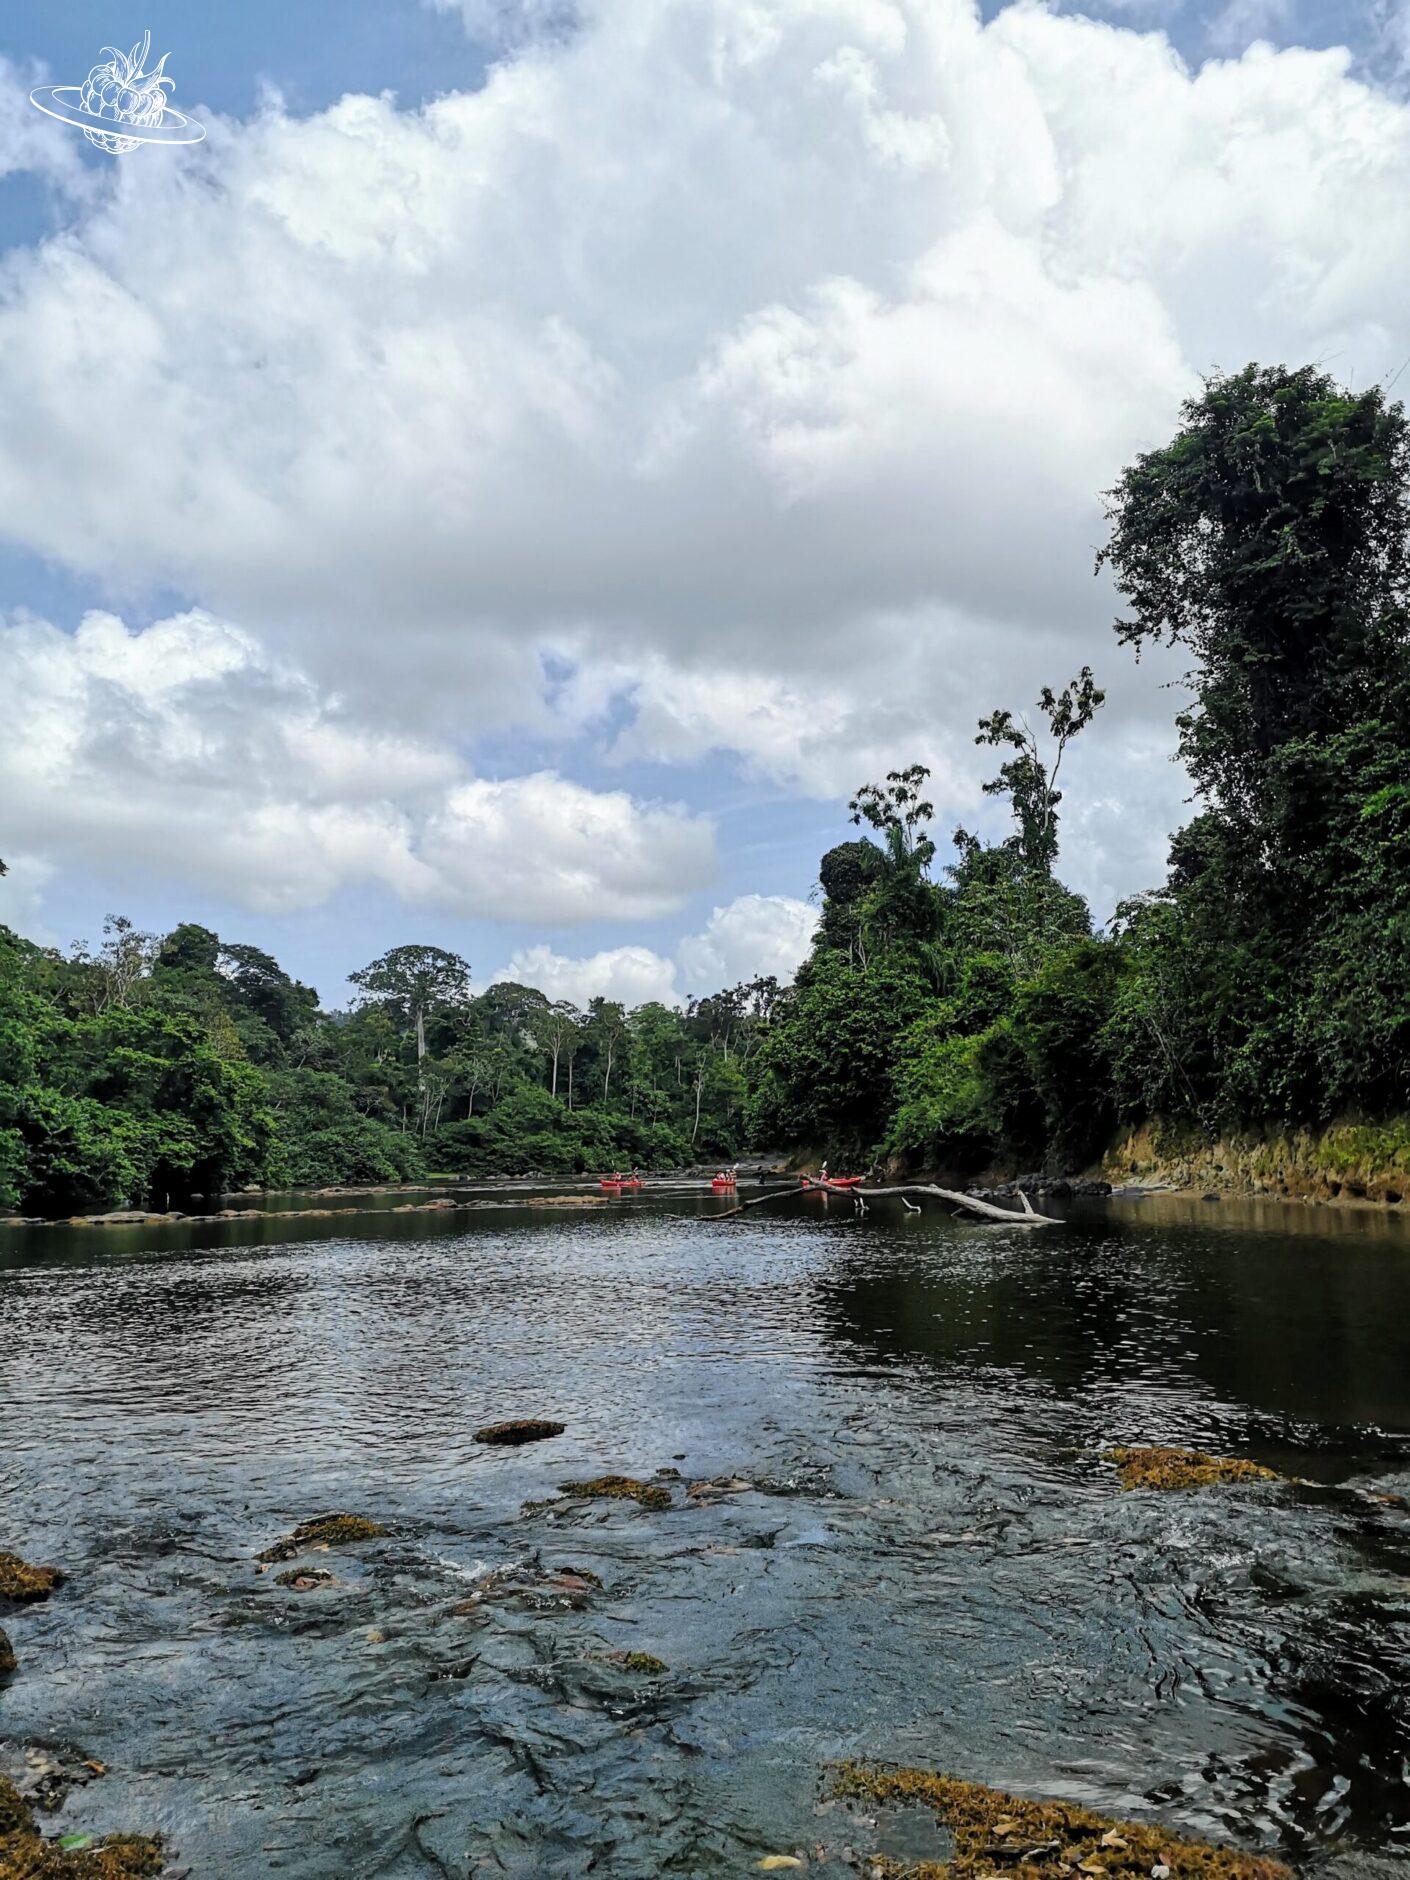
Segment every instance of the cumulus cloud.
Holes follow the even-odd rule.
[[[250,907],[281,913],[317,905],[346,883],[375,882],[405,900],[495,919],[617,919],[670,910],[710,880],[715,868],[710,822],[676,807],[641,804],[622,791],[595,793],[547,771],[497,782],[473,777],[450,747],[371,726],[287,662],[275,661],[252,635],[197,609],[133,631],[112,613],[90,612],[72,636],[31,617],[0,625],[0,691],[9,704],[9,728],[0,749],[0,785],[8,828],[35,853],[193,883]]]
[[[817,911],[807,903],[786,897],[753,894],[738,898],[726,907],[716,907],[702,932],[682,940],[676,953],[684,983],[691,989],[712,989],[760,976],[774,976],[787,983],[809,950],[818,919]]]
[[[623,946],[576,958],[558,954],[550,946],[539,944],[519,950],[495,977],[499,981],[511,981],[536,987],[552,1000],[567,1000],[583,1009],[592,997],[601,996],[633,1007],[653,1000],[675,1005],[679,1000],[674,962],[644,946]]]
[[[7,854],[0,857],[5,862],[7,872],[0,876],[0,923],[40,945],[55,945],[57,941],[42,912],[44,893],[55,872],[52,864],[42,858],[23,854]]]
[[[679,907],[684,886],[708,880],[715,870],[713,826],[679,806],[641,806],[624,792],[594,792],[547,771],[501,782],[473,779],[451,789],[428,821],[421,846],[424,857],[465,907],[507,918],[568,922],[608,918],[652,918]]]
[[[534,986],[553,999],[567,999],[581,1006],[597,994],[634,1006],[651,1000],[680,1005],[688,995],[703,995],[757,976],[772,975],[789,983],[808,951],[819,916],[811,905],[788,897],[747,895],[713,910],[703,930],[681,939],[672,958],[642,946],[625,946],[578,958],[563,956],[544,944],[519,950],[495,977]]]
[[[677,761],[726,752],[787,787],[829,793],[918,753],[937,764],[951,809],[972,800],[976,772],[966,735],[977,708],[1021,701],[1090,658],[1109,682],[1122,663],[1106,633],[1113,597],[1090,574],[1103,527],[1097,495],[1135,451],[1160,441],[1205,368],[1318,357],[1363,383],[1399,365],[1410,250],[1410,107],[1354,76],[1347,54],[1261,47],[1192,71],[1164,38],[1018,0],[985,23],[968,0],[599,0],[560,32],[561,8],[457,0],[469,26],[513,42],[479,89],[402,111],[392,97],[352,97],[301,121],[274,100],[249,124],[221,123],[179,163],[115,166],[63,235],[12,257],[0,286],[0,532],[110,584],[174,589],[254,634],[377,735],[433,748],[487,730],[571,739],[594,721],[558,711],[549,655],[565,646],[620,734],[617,752]],[[586,906],[581,857],[555,854],[537,785],[449,787],[430,815],[315,793],[286,893],[368,869],[399,892],[440,891],[493,906],[500,865],[463,862],[459,847],[515,861],[507,817],[521,815],[566,906]],[[612,891],[625,907],[656,909],[705,865],[705,841],[672,812],[636,818]],[[1120,766],[1169,732],[1168,698],[1128,678],[1111,687],[1122,735],[1094,741],[1093,804],[1126,801]],[[1123,851],[1119,815],[1093,811],[1093,878]]]
[[[0,180],[16,174],[29,173],[67,195],[79,196],[92,194],[91,184],[81,160],[76,136],[55,135],[51,121],[47,121],[29,104],[29,92],[48,76],[43,67],[35,63],[20,65],[0,55]]]

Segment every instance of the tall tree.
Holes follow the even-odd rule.
[[[1250,367],[1212,380],[1183,407],[1181,429],[1169,445],[1141,456],[1107,497],[1112,536],[1099,556],[1133,610],[1116,628],[1127,645],[1166,641],[1190,649],[1196,702],[1179,717],[1181,754],[1200,793],[1230,816],[1266,829],[1277,788],[1270,761],[1282,747],[1383,715],[1388,674],[1402,687],[1407,627],[1407,532],[1410,528],[1410,430],[1402,406],[1388,403],[1380,387],[1350,394],[1316,368]]]
[[[440,1008],[463,1006],[470,992],[470,968],[461,957],[435,946],[405,945],[395,948],[349,976],[350,982],[361,990],[369,1001],[384,1004],[396,1012],[415,1037],[418,1066],[426,1055],[426,1022],[429,1014]]]
[[[1050,870],[1058,853],[1057,809],[1063,798],[1057,782],[1068,745],[1092,720],[1105,699],[1105,692],[1096,686],[1091,669],[1086,665],[1059,693],[1044,685],[1039,696],[1039,708],[1048,724],[1049,748],[1047,752],[1026,717],[1003,708],[980,721],[975,743],[1013,749],[1016,754],[1002,766],[998,776],[983,785],[986,794],[1008,796],[1018,829],[1015,840],[1020,858],[1032,869]]]

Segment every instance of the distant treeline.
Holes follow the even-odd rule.
[[[174,1206],[240,1186],[393,1182],[438,1173],[540,1172],[554,1176],[634,1164],[658,1168],[734,1152],[743,1130],[747,1066],[778,989],[773,981],[758,981],[676,1010],[652,1003],[631,1011],[599,997],[583,1012],[522,985],[502,983],[472,997],[467,963],[438,947],[400,946],[353,976],[361,997],[351,1012],[324,1013],[313,990],[289,977],[268,954],[187,923],[159,939],[114,916],[99,949],[63,956],[0,930],[0,1204],[49,1215],[120,1204]]]
[[[851,809],[864,833],[821,859],[822,922],[793,987],[761,979],[676,1010],[593,999],[584,1012],[513,983],[471,996],[466,962],[435,947],[401,946],[358,973],[355,1009],[330,1015],[265,953],[186,924],[159,940],[114,917],[98,950],[62,956],[0,930],[0,1204],[51,1214],[120,1203],[173,1204],[238,1185],[396,1180],[433,1172],[572,1172],[730,1157],[750,1143],[969,1172],[998,1162],[1076,1166],[1098,1153],[1122,1121],[1183,1120],[1213,1137],[1241,1125],[1389,1116],[1410,1108],[1410,630],[1405,569],[1410,523],[1410,426],[1378,389],[1350,395],[1319,371],[1253,368],[1209,382],[1168,446],[1139,458],[1107,498],[1111,535],[1102,556],[1130,610],[1116,631],[1124,644],[1176,643],[1188,653],[1191,701],[1177,718],[1180,751],[1198,796],[1197,814],[1173,840],[1166,884],[1122,905],[1103,933],[1057,874],[1063,756],[1104,703],[1090,669],[1039,698],[1035,724],[1001,709],[977,728],[1004,759],[988,789],[1011,807],[1011,833],[993,845],[956,830],[956,862],[939,872],[921,766],[860,788]]]

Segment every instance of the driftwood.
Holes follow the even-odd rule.
[[[905,1206],[916,1212],[906,1197],[913,1195],[927,1195],[972,1211],[984,1218],[1026,1228],[1061,1225],[1061,1220],[1037,1213],[1026,1195],[1020,1189],[1021,1212],[1003,1208],[974,1196],[933,1185],[919,1183],[861,1189],[813,1179],[807,1186],[776,1188],[765,1195],[749,1199],[711,1218],[719,1220],[734,1218],[749,1208],[765,1205],[785,1197],[820,1192],[858,1201],[864,1208],[867,1201],[880,1196],[899,1196]]]

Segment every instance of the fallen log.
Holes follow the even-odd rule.
[[[898,1196],[909,1206],[906,1197],[913,1195],[927,1195],[972,1211],[984,1218],[1026,1228],[1063,1225],[1059,1219],[1036,1213],[1026,1195],[1019,1193],[1023,1211],[1010,1210],[959,1191],[952,1191],[933,1184],[918,1183],[868,1188],[841,1187],[831,1182],[812,1180],[806,1187],[800,1184],[797,1188],[780,1188],[762,1196],[751,1198],[711,1218],[719,1220],[734,1218],[750,1208],[768,1204],[786,1197],[818,1192],[833,1194],[850,1199]]]

